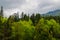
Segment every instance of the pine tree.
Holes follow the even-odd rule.
[[[30,18],[32,21],[34,26],[35,24],[35,14],[32,14]]]
[[[22,21],[23,20],[24,14],[24,12],[22,12],[21,17]]]
[[[1,6],[0,16],[3,16],[3,6]]]

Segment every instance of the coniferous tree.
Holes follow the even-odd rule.
[[[22,12],[21,16],[21,20],[23,20],[24,16],[24,12]]]
[[[35,23],[36,25],[39,21],[41,17],[41,15],[40,14],[36,14],[35,19]]]
[[[33,13],[30,18],[32,20],[33,24],[34,26],[35,24],[35,15]]]
[[[29,15],[28,17],[25,13],[24,15],[24,20],[29,21]]]
[[[3,16],[3,6],[1,6],[0,16]]]

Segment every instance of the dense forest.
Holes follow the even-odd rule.
[[[37,13],[38,14],[33,14],[30,16],[23,13],[25,12],[22,12],[21,15],[20,19],[19,16],[16,12],[13,16],[12,14],[9,18],[6,18],[2,16],[0,16],[0,40],[60,40],[60,16],[41,16],[39,12],[39,14]],[[1,14],[4,12],[0,13]]]

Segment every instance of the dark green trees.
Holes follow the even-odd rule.
[[[39,22],[39,21],[41,17],[41,15],[39,14],[34,15],[36,14],[32,14],[30,18],[32,21],[34,26],[35,25]]]
[[[21,20],[24,20],[24,12],[22,12],[21,16]]]
[[[0,15],[1,16],[3,16],[3,6],[1,6]]]
[[[35,17],[35,25],[38,23],[41,18],[41,15],[37,13]]]
[[[7,19],[0,16],[0,40],[8,40],[11,35],[10,32],[11,34],[11,27],[7,25],[10,25],[7,23]]]
[[[22,12],[21,16],[21,20],[29,21],[29,15],[24,14],[24,12]]]
[[[24,15],[24,20],[29,21],[29,15],[28,17],[25,13]]]
[[[30,18],[32,21],[34,26],[35,24],[35,14],[32,14]]]

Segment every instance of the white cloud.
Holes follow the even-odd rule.
[[[29,10],[36,9],[38,7],[39,3],[38,4],[37,0],[26,0],[26,3],[21,5],[21,9],[24,10]]]
[[[16,8],[14,9],[9,9],[4,11],[4,16],[6,17],[10,17],[8,16],[14,14],[12,13],[22,12],[18,9]]]
[[[58,0],[52,0],[56,3],[60,1]]]
[[[26,13],[35,13],[36,12],[37,13],[38,12],[42,14],[43,13],[45,13],[52,10],[60,9],[60,0],[0,0],[0,4],[4,6],[5,10],[4,8],[5,14],[6,15],[8,16],[18,11],[21,13],[22,11]]]

